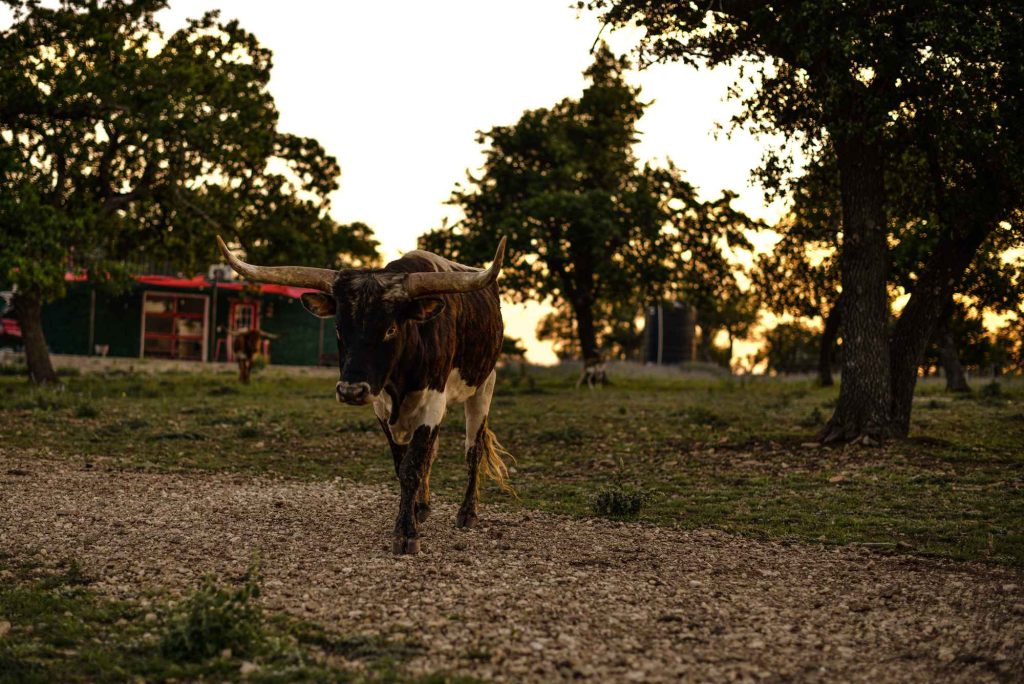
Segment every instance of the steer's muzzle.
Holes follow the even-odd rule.
[[[369,404],[372,399],[370,385],[366,382],[349,383],[342,381],[338,381],[336,388],[336,394],[338,401],[344,403],[352,405],[362,405]]]

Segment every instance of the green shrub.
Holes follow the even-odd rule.
[[[648,490],[619,482],[601,488],[593,498],[591,504],[592,511],[599,516],[620,519],[635,518],[647,504],[653,500],[654,494]]]
[[[251,653],[260,646],[264,639],[262,610],[255,600],[260,594],[255,570],[250,568],[240,587],[223,587],[210,577],[186,600],[170,618],[168,629],[161,643],[161,650],[167,658],[183,661],[199,661],[215,656],[228,649],[236,656],[244,656]]]
[[[99,412],[91,403],[84,403],[77,406],[75,410],[75,417],[80,418],[95,418],[99,416]]]
[[[728,424],[727,420],[720,416],[712,410],[700,405],[696,405],[683,408],[673,412],[671,415],[684,418],[688,423],[710,427],[722,427]]]
[[[254,425],[244,425],[239,428],[237,433],[240,438],[247,439],[251,439],[260,437],[263,435],[263,431],[258,427]]]
[[[798,424],[802,427],[807,428],[812,428],[820,426],[824,424],[825,420],[823,413],[819,408],[815,407],[807,416],[800,420]]]
[[[982,399],[996,399],[1002,397],[1002,388],[1000,383],[996,381],[993,381],[980,387],[980,395]]]

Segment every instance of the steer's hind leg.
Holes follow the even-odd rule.
[[[466,424],[465,450],[468,476],[467,486],[463,502],[458,513],[456,523],[458,528],[473,528],[478,520],[479,480],[481,459],[483,459],[487,436],[487,419],[496,376],[493,371],[485,381],[465,403]]]

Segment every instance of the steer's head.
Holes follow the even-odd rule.
[[[235,271],[251,280],[314,289],[319,291],[302,294],[303,305],[316,316],[334,319],[338,342],[340,377],[336,387],[338,401],[355,405],[368,404],[382,391],[388,381],[405,345],[417,336],[417,327],[439,316],[445,308],[445,295],[475,291],[486,287],[495,281],[501,268],[506,240],[501,239],[491,266],[486,271],[396,272],[374,269],[344,269],[340,271],[306,267],[266,267],[247,264],[231,254],[218,235],[220,249]]]

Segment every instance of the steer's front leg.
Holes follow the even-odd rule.
[[[430,466],[430,461],[433,445],[437,437],[438,426],[421,425],[415,431],[406,449],[398,473],[401,490],[400,505],[394,533],[393,550],[395,554],[414,554],[419,552],[419,544],[416,511],[418,494]]]

